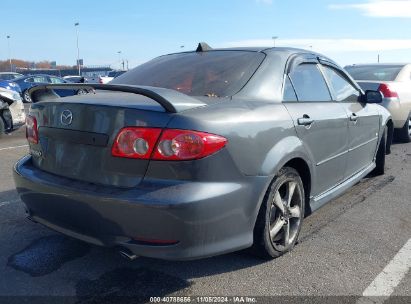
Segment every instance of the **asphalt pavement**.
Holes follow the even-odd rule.
[[[26,219],[23,204],[18,198],[12,178],[12,166],[21,157],[29,153],[22,129],[0,140],[0,274],[0,303],[21,303],[25,301],[43,303],[54,301],[58,303],[89,303],[190,302],[247,302],[362,303],[411,303],[411,275],[410,271],[411,241],[411,144],[394,144],[391,155],[387,156],[387,173],[382,176],[366,178],[342,196],[326,205],[305,219],[299,242],[293,251],[272,261],[264,261],[250,256],[247,251],[243,251],[197,261],[173,262],[140,257],[131,262],[123,258],[114,250],[90,245],[61,235]],[[380,296],[367,298],[371,291]],[[205,298],[221,296],[224,298]]]

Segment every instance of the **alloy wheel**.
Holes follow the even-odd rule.
[[[303,201],[302,192],[298,183],[292,178],[291,178],[284,181],[277,189],[273,197],[271,204],[269,229],[270,233],[270,238],[273,246],[276,250],[283,251],[293,243],[298,234],[302,222],[303,210]]]
[[[24,95],[23,97],[26,102],[31,102],[31,97],[28,91],[26,91],[25,90]]]

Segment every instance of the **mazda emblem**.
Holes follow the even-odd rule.
[[[71,124],[73,119],[73,115],[71,111],[69,110],[64,110],[61,114],[60,120],[63,125],[69,125]]]

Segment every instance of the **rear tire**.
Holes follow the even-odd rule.
[[[298,173],[294,168],[288,167],[284,167],[279,171],[266,194],[258,215],[254,230],[254,242],[251,249],[253,254],[266,259],[270,259],[278,257],[291,250],[296,244],[301,228],[304,216],[305,204],[305,199],[303,183]]]
[[[1,116],[0,114],[0,139],[5,133],[5,124],[2,117]]]
[[[385,127],[384,132],[381,139],[377,152],[376,159],[376,167],[371,174],[376,175],[383,175],[385,172],[385,161],[387,141],[388,127]]]
[[[403,127],[398,132],[398,139],[402,142],[407,143],[411,142],[411,114],[410,114],[407,119]]]

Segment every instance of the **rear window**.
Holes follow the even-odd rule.
[[[362,80],[383,81],[394,81],[401,70],[403,66],[396,65],[388,66],[386,65],[382,66],[375,65],[371,66],[349,66],[344,69],[356,80]]]
[[[188,95],[197,96],[222,97],[235,95],[246,84],[266,56],[262,53],[239,51],[207,51],[209,52],[187,53],[183,53],[163,56],[152,60],[114,79],[111,83],[116,84],[141,85],[167,88],[179,91]]]

